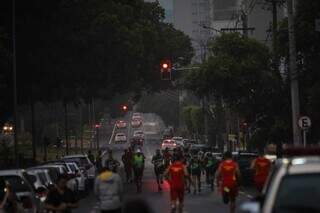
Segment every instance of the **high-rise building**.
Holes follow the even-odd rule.
[[[194,61],[197,62],[201,62],[206,56],[207,43],[213,33],[208,29],[206,29],[202,26],[210,26],[211,19],[210,14],[210,0],[173,0],[173,24],[175,28],[180,30],[186,33],[191,39],[195,50],[195,54]]]
[[[207,41],[219,33],[213,29],[220,30],[223,28],[240,28],[245,26],[243,20],[243,14],[246,14],[247,18],[247,27],[251,27],[255,29],[248,32],[249,37],[254,38],[271,46],[271,35],[270,31],[272,24],[272,13],[269,9],[270,5],[266,0],[173,0],[173,23],[175,27],[189,35],[192,40],[193,45],[196,54],[194,60],[196,62],[201,62],[207,55]],[[283,17],[284,9],[279,6],[278,13],[279,20]],[[204,25],[212,29],[203,28]],[[237,31],[241,33],[244,31]]]

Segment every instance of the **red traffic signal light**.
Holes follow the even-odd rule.
[[[123,111],[127,111],[128,110],[128,106],[127,105],[123,105],[122,108]]]
[[[171,61],[167,59],[165,59],[161,61],[160,65],[161,79],[164,80],[171,80],[171,72],[172,68]]]
[[[168,63],[163,63],[162,66],[163,69],[167,69],[169,67]]]

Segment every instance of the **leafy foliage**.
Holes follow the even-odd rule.
[[[157,2],[145,2],[141,0],[111,0],[107,1],[101,0],[31,0],[31,1],[16,1],[17,51],[18,66],[17,73],[19,103],[27,103],[32,98],[36,101],[48,102],[61,101],[77,103],[81,100],[89,101],[93,97],[108,99],[112,98],[116,93],[125,93],[129,91],[139,92],[144,89],[157,90],[163,86],[159,77],[159,61],[166,56],[175,60],[180,57],[184,58],[184,63],[189,63],[193,54],[190,39],[181,32],[174,29],[172,25],[164,23],[164,11]],[[11,0],[5,0],[0,11],[0,28],[7,32],[11,31]],[[1,69],[10,71],[8,67],[1,65]],[[0,39],[0,52],[4,49]],[[4,35],[0,29],[0,38]]]

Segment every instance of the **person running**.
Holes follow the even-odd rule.
[[[106,167],[112,170],[112,172],[117,173],[118,169],[120,166],[119,160],[118,162],[117,160],[113,158],[113,155],[112,150],[109,150],[108,153],[108,158],[105,162],[105,167]]]
[[[211,190],[213,191],[214,189],[214,177],[218,164],[217,160],[213,157],[212,153],[208,152],[210,153],[207,153],[204,159],[204,163],[206,175],[206,181],[208,185],[210,185]]]
[[[201,164],[200,160],[199,160],[197,155],[194,155],[191,160],[189,165],[189,169],[191,174],[191,179],[194,184],[194,189],[193,193],[196,194],[197,192],[200,193],[201,191]]]
[[[93,155],[91,150],[88,151],[88,156],[87,154],[88,158],[93,165],[95,163],[95,159],[94,155]]]
[[[222,192],[223,201],[225,204],[229,204],[230,213],[234,213],[235,211],[236,202],[236,198],[238,194],[238,187],[240,180],[240,172],[238,164],[232,159],[232,153],[228,151],[224,153],[224,157],[222,162],[220,164],[217,173],[217,185],[220,186],[221,194]]]
[[[155,173],[158,186],[158,191],[162,191],[162,189],[161,185],[163,182],[163,173],[165,168],[164,167],[164,159],[159,149],[158,150],[157,148],[156,153],[152,158],[152,163],[154,166],[154,171]]]
[[[183,212],[184,199],[185,183],[185,179],[188,178],[191,182],[190,177],[185,165],[182,162],[182,156],[177,156],[173,159],[173,163],[165,170],[164,176],[168,178],[168,181],[170,185],[171,210],[171,213],[175,213],[178,208],[179,213]]]
[[[130,149],[126,149],[125,148],[124,153],[122,156],[122,160],[124,167],[126,175],[126,179],[127,183],[133,182],[132,181],[132,151],[131,153]]]
[[[165,160],[164,164],[165,162],[165,168],[168,168],[171,163],[172,157],[171,153],[170,153],[168,148],[166,148],[163,152],[164,162]]]
[[[102,168],[102,154],[101,150],[99,150],[96,157],[95,165],[98,172],[99,174],[99,172]]]
[[[137,188],[137,192],[140,193],[141,191],[142,185],[142,181],[143,173],[145,165],[145,157],[139,148],[136,152],[133,156],[133,168],[135,181]]]
[[[270,171],[271,167],[271,161],[264,157],[264,151],[262,150],[259,151],[259,156],[254,160],[253,161],[251,165],[251,169],[253,170],[254,174],[254,181],[256,188],[259,193],[261,193]]]
[[[101,212],[102,213],[121,213],[122,202],[123,194],[123,187],[121,178],[119,174],[112,172],[111,168],[106,167],[102,168],[101,173],[96,177],[94,187],[94,193],[97,198],[99,202],[99,208]]]
[[[75,194],[67,187],[68,176],[66,175],[60,175],[57,180],[57,183],[54,188],[51,189],[48,193],[45,203],[45,208],[48,212],[61,213],[71,213],[73,208],[74,209],[78,207],[78,205]]]

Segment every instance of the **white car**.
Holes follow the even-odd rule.
[[[6,182],[10,184],[10,186],[15,193],[16,197],[17,195],[19,205],[18,206],[18,211],[21,212],[28,212],[32,213],[41,212],[43,207],[43,204],[38,197],[35,192],[35,190],[33,186],[32,186],[30,182],[34,182],[36,181],[34,176],[30,176],[24,171],[26,170],[18,169],[16,170],[1,170],[0,173],[0,177]]]
[[[173,137],[172,140],[176,142],[175,143],[178,145],[176,146],[184,146],[184,142],[182,137]]]
[[[127,138],[125,134],[123,133],[117,133],[114,140],[116,143],[127,142]]]
[[[132,118],[132,120],[139,119],[137,120],[142,120],[142,115],[141,117],[140,113],[133,113]]]
[[[93,182],[95,178],[96,172],[95,165],[94,167],[93,162],[90,161],[87,155],[82,154],[78,154],[76,155],[72,155],[64,156],[62,159],[63,161],[68,162],[73,162],[77,163],[78,167],[80,168],[84,168],[88,177],[88,179],[92,182]]]
[[[86,190],[86,179],[87,179],[84,174],[80,169],[76,163],[74,162],[67,162],[66,164],[72,172],[73,175],[75,175],[75,178],[78,184],[78,191],[83,192],[87,191]]]
[[[141,126],[142,125],[142,121],[138,119],[135,119],[131,121],[131,125],[133,128],[137,128]]]
[[[320,178],[320,157],[316,156],[309,156],[303,157],[283,158],[276,161],[270,173],[261,195],[252,201],[242,204],[239,212],[244,213],[260,213],[289,212],[320,212],[319,198],[320,188],[319,182]]]
[[[124,121],[122,120],[120,120],[116,122],[116,126],[118,129],[122,129],[127,127],[127,123]]]
[[[144,138],[144,132],[140,130],[135,130],[137,131],[134,131],[133,137],[137,137]]]
[[[161,150],[164,150],[168,148],[170,150],[172,150],[177,147],[177,145],[174,140],[168,139],[165,140],[164,139],[161,145]]]

